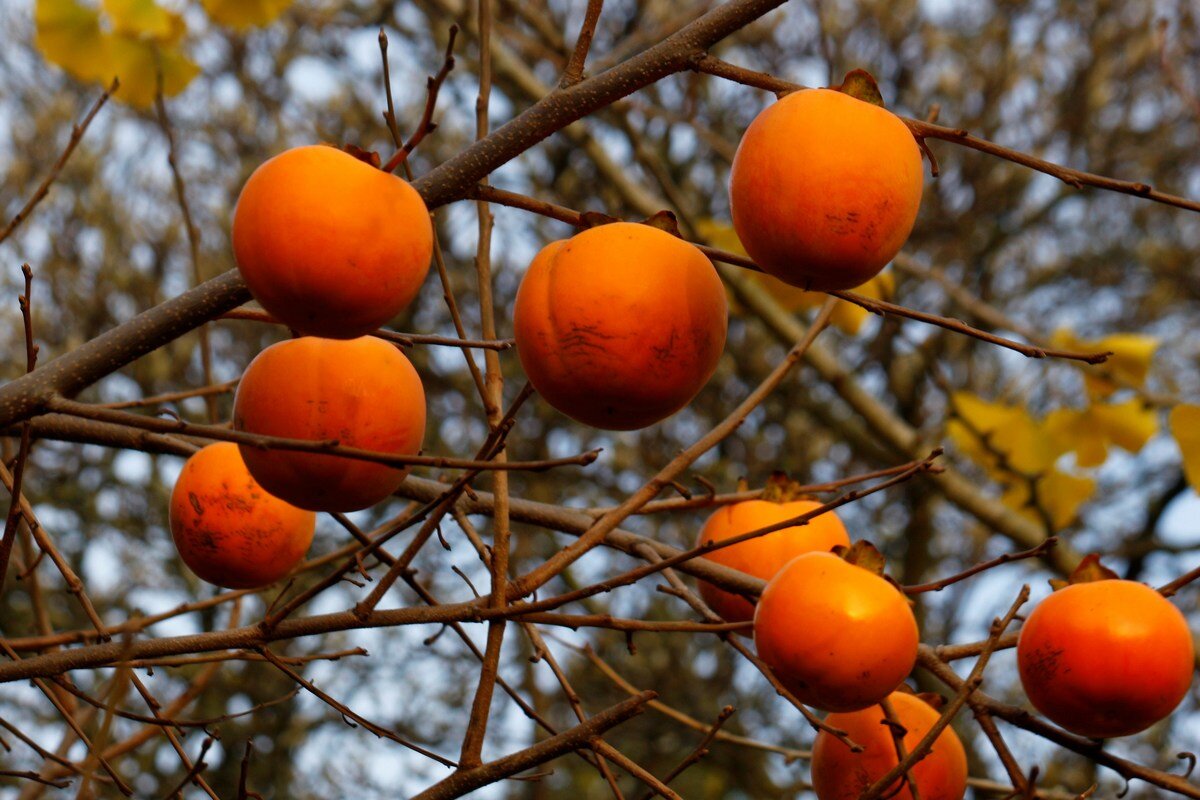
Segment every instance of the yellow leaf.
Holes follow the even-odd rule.
[[[1023,407],[990,402],[968,392],[957,392],[952,395],[952,406],[955,417],[947,425],[948,434],[965,453],[994,472],[1002,473],[1014,470],[1025,475],[1035,475],[1050,469],[1063,451],[1055,439],[1048,435]]]
[[[110,42],[110,51],[113,66],[112,70],[120,79],[119,97],[136,107],[147,108],[154,103],[157,87],[157,71],[161,63],[164,96],[172,96],[179,93],[199,72],[199,67],[184,56],[178,48],[160,46],[152,42],[142,41],[122,36],[112,36]]]
[[[118,35],[168,44],[176,44],[186,31],[186,26],[181,17],[161,7],[153,0],[103,0],[103,8],[112,25],[112,32]]]
[[[1134,398],[1124,402],[1114,404],[1096,403],[1085,409],[1059,409],[1048,415],[1044,423],[1047,434],[1057,442],[1062,452],[1076,452],[1076,463],[1081,467],[1097,467],[1106,460],[1109,445],[1115,445],[1133,453],[1139,452],[1145,444],[1158,430],[1157,411]]]
[[[292,4],[293,0],[203,0],[203,5],[209,16],[214,22],[239,30],[268,25],[276,19]]]
[[[1200,492],[1200,405],[1177,405],[1169,414],[1169,426],[1182,454],[1184,474],[1193,488]]]
[[[1036,509],[1031,502],[1029,482],[1018,480],[1010,484],[1002,496],[1003,502],[1031,519],[1041,522],[1043,518],[1038,509],[1042,510],[1049,519],[1052,530],[1058,530],[1071,524],[1077,516],[1080,507],[1091,497],[1095,490],[1095,482],[1089,478],[1083,478],[1056,470],[1052,470],[1036,480],[1037,500]]]
[[[1084,352],[1112,352],[1111,356],[1103,364],[1083,367],[1085,383],[1089,394],[1095,397],[1106,397],[1124,385],[1135,387],[1143,386],[1158,342],[1156,338],[1140,334],[1116,334],[1093,341],[1078,339],[1069,330],[1059,329],[1052,337],[1053,344],[1058,347]]]
[[[1088,409],[1058,409],[1048,414],[1044,422],[1044,427],[1048,436],[1052,438],[1063,452],[1075,452],[1076,462],[1080,467],[1093,467],[1101,464],[1107,459],[1107,441],[1091,428],[1088,418]]]
[[[1075,519],[1079,509],[1094,493],[1096,486],[1094,479],[1079,477],[1055,470],[1038,479],[1037,484],[1039,499],[1042,506],[1049,514],[1052,524],[1056,530],[1065,527]]]
[[[104,10],[109,15],[113,33],[104,32],[99,12],[71,0],[38,0],[35,12],[37,46],[46,58],[80,80],[106,84],[116,77],[122,82],[116,96],[143,109],[153,104],[157,83],[157,72],[160,62],[163,75],[164,95],[171,96],[178,93],[198,74],[199,68],[184,56],[178,44],[186,30],[182,17],[160,8],[151,0],[105,0]]]
[[[1132,453],[1137,453],[1158,430],[1158,417],[1155,409],[1147,405],[1137,398],[1132,398],[1124,402],[1116,404],[1095,404],[1089,410],[1100,432],[1114,444]]]
[[[107,38],[101,31],[98,12],[71,0],[37,0],[35,14],[35,45],[47,60],[61,67],[75,78],[85,81],[108,82],[112,77],[107,68],[108,60]]]

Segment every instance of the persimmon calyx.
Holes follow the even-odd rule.
[[[862,69],[854,69],[846,74],[841,84],[830,88],[848,95],[857,99],[877,106],[886,108],[876,80],[870,73]]]
[[[585,211],[580,216],[580,228],[584,230],[609,224],[615,223],[620,221],[619,219],[610,215],[601,212],[589,211]]]
[[[380,155],[377,151],[367,150],[350,143],[345,143],[340,149],[359,160],[364,162],[377,169],[382,169],[382,160]]]
[[[1115,572],[1101,563],[1099,554],[1091,553],[1084,557],[1080,563],[1066,580],[1060,579],[1050,579],[1049,582],[1052,588],[1057,591],[1070,585],[1107,580],[1117,580],[1121,577]]]
[[[671,210],[660,210],[649,217],[641,221],[641,223],[664,231],[676,237],[682,238],[676,215]]]
[[[886,560],[881,552],[871,543],[865,540],[857,540],[848,547],[841,545],[836,545],[831,551],[848,563],[864,569],[878,576],[886,578],[885,572]]]
[[[764,485],[761,498],[763,500],[780,504],[800,500],[814,499],[811,495],[802,491],[802,484],[792,479],[784,471],[774,471]]]

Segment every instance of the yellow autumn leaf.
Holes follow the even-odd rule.
[[[200,71],[197,65],[185,57],[178,48],[161,46],[156,43],[138,40],[122,36],[112,36],[110,43],[112,71],[120,80],[120,87],[117,94],[125,101],[140,108],[147,108],[153,104],[157,90],[157,72],[161,65],[164,96],[172,96],[179,93]]]
[[[1177,405],[1171,412],[1169,416],[1170,429],[1181,451],[1185,476],[1190,484],[1195,490],[1200,491],[1200,405]]]
[[[1102,364],[1083,367],[1085,383],[1089,394],[1094,397],[1106,397],[1124,385],[1135,387],[1143,387],[1158,342],[1156,338],[1141,334],[1116,334],[1097,340],[1085,340],[1077,338],[1069,330],[1061,329],[1053,333],[1052,342],[1056,347],[1083,352],[1111,352],[1110,358]]]
[[[1077,517],[1079,509],[1094,493],[1097,484],[1091,478],[1081,477],[1054,470],[1038,479],[1037,486],[1040,504],[1048,513],[1055,529],[1066,527]]]
[[[1088,415],[1089,409],[1058,409],[1048,414],[1044,421],[1044,428],[1048,436],[1052,438],[1064,452],[1074,452],[1077,464],[1081,467],[1093,467],[1103,463],[1107,457],[1107,442],[1104,438],[1097,436],[1090,426]]]
[[[1124,402],[1115,404],[1096,404],[1090,408],[1091,414],[1100,432],[1114,444],[1131,453],[1137,453],[1158,430],[1158,420],[1157,411],[1137,398],[1132,398]]]
[[[268,25],[276,19],[292,4],[293,0],[203,0],[203,5],[210,18],[216,23],[239,30]]]
[[[151,0],[105,0],[103,10],[107,16],[102,20],[99,12],[72,0],[39,0],[35,9],[36,43],[43,55],[78,79],[106,84],[118,76],[121,84],[116,96],[135,106],[146,108],[153,103],[157,87],[157,72],[162,69],[164,94],[170,96],[179,93],[199,72],[199,68],[182,53],[180,42],[186,30],[182,17],[159,7]]]
[[[180,15],[171,12],[158,5],[154,0],[103,0],[103,7],[114,34],[130,38],[147,40],[167,44],[176,44],[186,31],[186,27]]]
[[[79,80],[93,82],[106,82],[111,80],[112,74],[107,72],[108,58],[107,38],[101,29],[98,10],[81,5],[74,0],[37,0],[34,12],[36,46],[45,57]]]
[[[1049,470],[1063,451],[1059,445],[1023,407],[987,401],[969,392],[955,392],[951,398],[954,417],[947,423],[947,432],[959,448],[974,460],[998,474],[1013,470],[1025,475],[1035,475]]]
[[[1136,454],[1158,430],[1157,411],[1134,398],[1121,403],[1096,403],[1085,409],[1060,409],[1049,414],[1045,421],[1045,430],[1058,444],[1062,452],[1075,452],[1077,464],[1081,467],[1097,467],[1106,460],[1109,445],[1115,445]]]
[[[1031,502],[1031,493],[1028,481],[1012,481],[1002,496],[1002,501],[1011,508],[1038,522],[1043,521],[1042,510],[1049,521],[1052,529],[1056,531],[1069,525],[1075,520],[1082,505],[1093,495],[1096,485],[1094,480],[1065,473],[1058,470],[1051,470],[1037,479],[1035,483],[1037,493],[1036,508]]]

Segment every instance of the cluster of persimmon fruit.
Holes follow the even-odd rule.
[[[883,557],[864,541],[853,543],[838,515],[815,500],[798,494],[798,485],[776,474],[757,498],[724,506],[710,516],[699,533],[697,546],[710,545],[799,519],[803,523],[713,550],[703,557],[768,582],[755,604],[739,595],[701,581],[701,597],[727,622],[751,622],[758,655],[788,692],[807,705],[830,712],[825,721],[864,749],[858,753],[823,729],[813,749],[812,782],[819,800],[852,800],[899,763],[896,745],[881,702],[887,699],[896,722],[904,729],[905,752],[910,752],[939,720],[941,697],[913,693],[904,682],[916,664],[919,642],[918,625],[904,591],[883,574]],[[1038,710],[1070,732],[1097,739],[1135,734],[1168,717],[1186,696],[1192,679],[1196,651],[1185,616],[1158,591],[1138,582],[1120,579],[1093,555],[1084,559],[1068,581],[1051,581],[1056,590],[1036,606],[1022,626],[1017,645],[1018,674],[1027,696]],[[921,798],[961,800],[967,788],[967,763],[964,748],[951,727],[940,732],[928,754],[909,771]],[[885,796],[912,798],[906,783],[888,788]]]
[[[210,445],[188,459],[175,485],[169,510],[172,534],[183,561],[202,579],[229,588],[258,588],[280,580],[304,557],[312,541],[316,512],[346,512],[370,507],[397,491],[407,472],[403,467],[288,446],[282,439],[323,442],[401,456],[420,452],[427,408],[420,376],[396,345],[370,335],[414,300],[428,272],[434,240],[429,211],[415,188],[360,156],[325,144],[292,148],[262,164],[248,179],[236,204],[231,232],[235,259],[255,300],[296,335],[259,352],[244,372],[234,398],[233,428],[256,436]],[[903,591],[882,575],[882,559],[869,546],[853,545],[837,515],[776,478],[758,498],[719,508],[698,536],[704,545],[804,516],[806,522],[714,550],[704,557],[768,582],[757,602],[702,582],[702,597],[723,619],[751,622],[758,654],[785,688],[803,703],[829,712],[828,725],[847,731],[861,752],[821,731],[814,748],[813,781],[820,800],[854,797],[899,762],[880,702],[888,700],[910,750],[940,717],[934,705],[902,688],[917,661],[918,625]],[[655,225],[609,221],[547,245],[534,257],[519,287],[512,314],[518,358],[533,387],[554,408],[579,422],[612,431],[651,426],[685,407],[713,375],[724,348],[728,313],[722,280],[700,248]],[[850,288],[873,278],[899,252],[916,219],[924,182],[920,149],[905,123],[882,106],[873,79],[857,70],[839,87],[788,93],[753,120],[738,147],[729,183],[733,224],[746,250],[765,272],[806,291]],[[1172,712],[1190,685],[1194,648],[1183,616],[1165,598],[1145,586],[1091,570],[1041,603],[1024,624],[1017,651],[1021,678],[1032,704],[1064,728],[1092,738],[1138,732]],[[910,774],[924,800],[957,800],[965,794],[967,767],[963,746],[948,727]],[[907,784],[893,796],[911,798]]]

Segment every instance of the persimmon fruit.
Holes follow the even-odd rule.
[[[336,148],[316,145],[292,148],[260,164],[247,181],[237,201],[232,228],[233,249],[238,266],[254,298],[272,315],[300,333],[335,338],[353,338],[371,332],[393,317],[414,299],[429,269],[433,240],[432,225],[423,198],[406,182]]]
[[[1183,614],[1156,590],[1134,581],[1112,579],[1070,584],[1050,595],[1038,604],[1022,625],[1017,648],[1019,674],[1028,699],[1044,715],[1067,730],[1087,737],[1104,738],[1132,735],[1168,716],[1187,694],[1193,674],[1195,653],[1192,636]]]
[[[202,580],[231,589],[258,588],[269,585],[286,575],[307,553],[314,534],[315,514],[296,507],[268,493],[249,472],[236,444],[223,442],[206,446],[187,460],[173,488],[169,508],[169,523],[174,543],[185,564]]]
[[[919,146],[903,121],[883,107],[835,89],[811,89],[792,92],[762,111],[748,127],[737,149],[731,171],[730,200],[733,225],[745,249],[763,270],[787,283],[808,290],[847,289],[862,284],[880,272],[900,250],[912,230],[922,195],[923,171]]]
[[[278,343],[263,350],[249,365],[239,383],[234,402],[234,428],[262,435],[321,441],[336,440],[340,445],[399,455],[417,454],[423,440],[426,412],[423,384],[409,360],[393,345],[374,337],[342,340],[303,337]],[[408,470],[342,456],[273,449],[244,444],[239,446],[251,474],[270,492],[302,508],[320,511],[354,511],[374,505],[398,489]]]
[[[760,657],[786,689],[805,704],[828,711],[850,711],[865,708],[888,696],[910,673],[916,661],[919,638],[916,621],[904,595],[883,578],[832,553],[813,553],[792,558],[768,583],[759,598],[754,617],[754,639]]]
[[[830,511],[809,520],[807,524],[789,527],[705,554],[704,558],[725,566],[768,581],[794,557],[809,552],[828,552],[836,545],[849,546],[850,542],[846,529],[837,515]],[[754,499],[722,507],[707,519],[697,539],[697,546],[720,541],[800,516],[820,507],[820,503],[805,499]],[[699,585],[700,593],[707,604],[724,619],[731,622],[752,620],[754,616],[754,605],[742,596],[702,581]]]
[[[567,240],[550,243],[534,258],[519,287],[514,309],[514,331],[519,358],[532,385],[550,405],[571,418],[597,428],[621,430],[644,428],[684,408],[712,376],[724,346],[727,321],[726,293],[714,267],[699,249],[663,230],[644,224],[618,222],[590,228]]]
[[[843,743],[825,731],[819,733],[814,744],[812,762],[812,784],[819,800],[853,800],[899,763],[891,728],[884,724],[886,718],[882,706],[875,705],[856,711],[830,714],[825,721],[829,726],[846,731],[850,740],[863,747],[862,752],[854,753]],[[966,793],[968,766],[965,751],[959,738],[952,728],[947,727],[937,736],[929,753],[908,770],[922,800],[962,800]],[[895,719],[906,731],[903,740],[906,752],[911,752],[939,719],[939,712],[919,696],[897,691],[888,696]],[[913,800],[910,788],[903,776],[884,793],[894,800]]]

